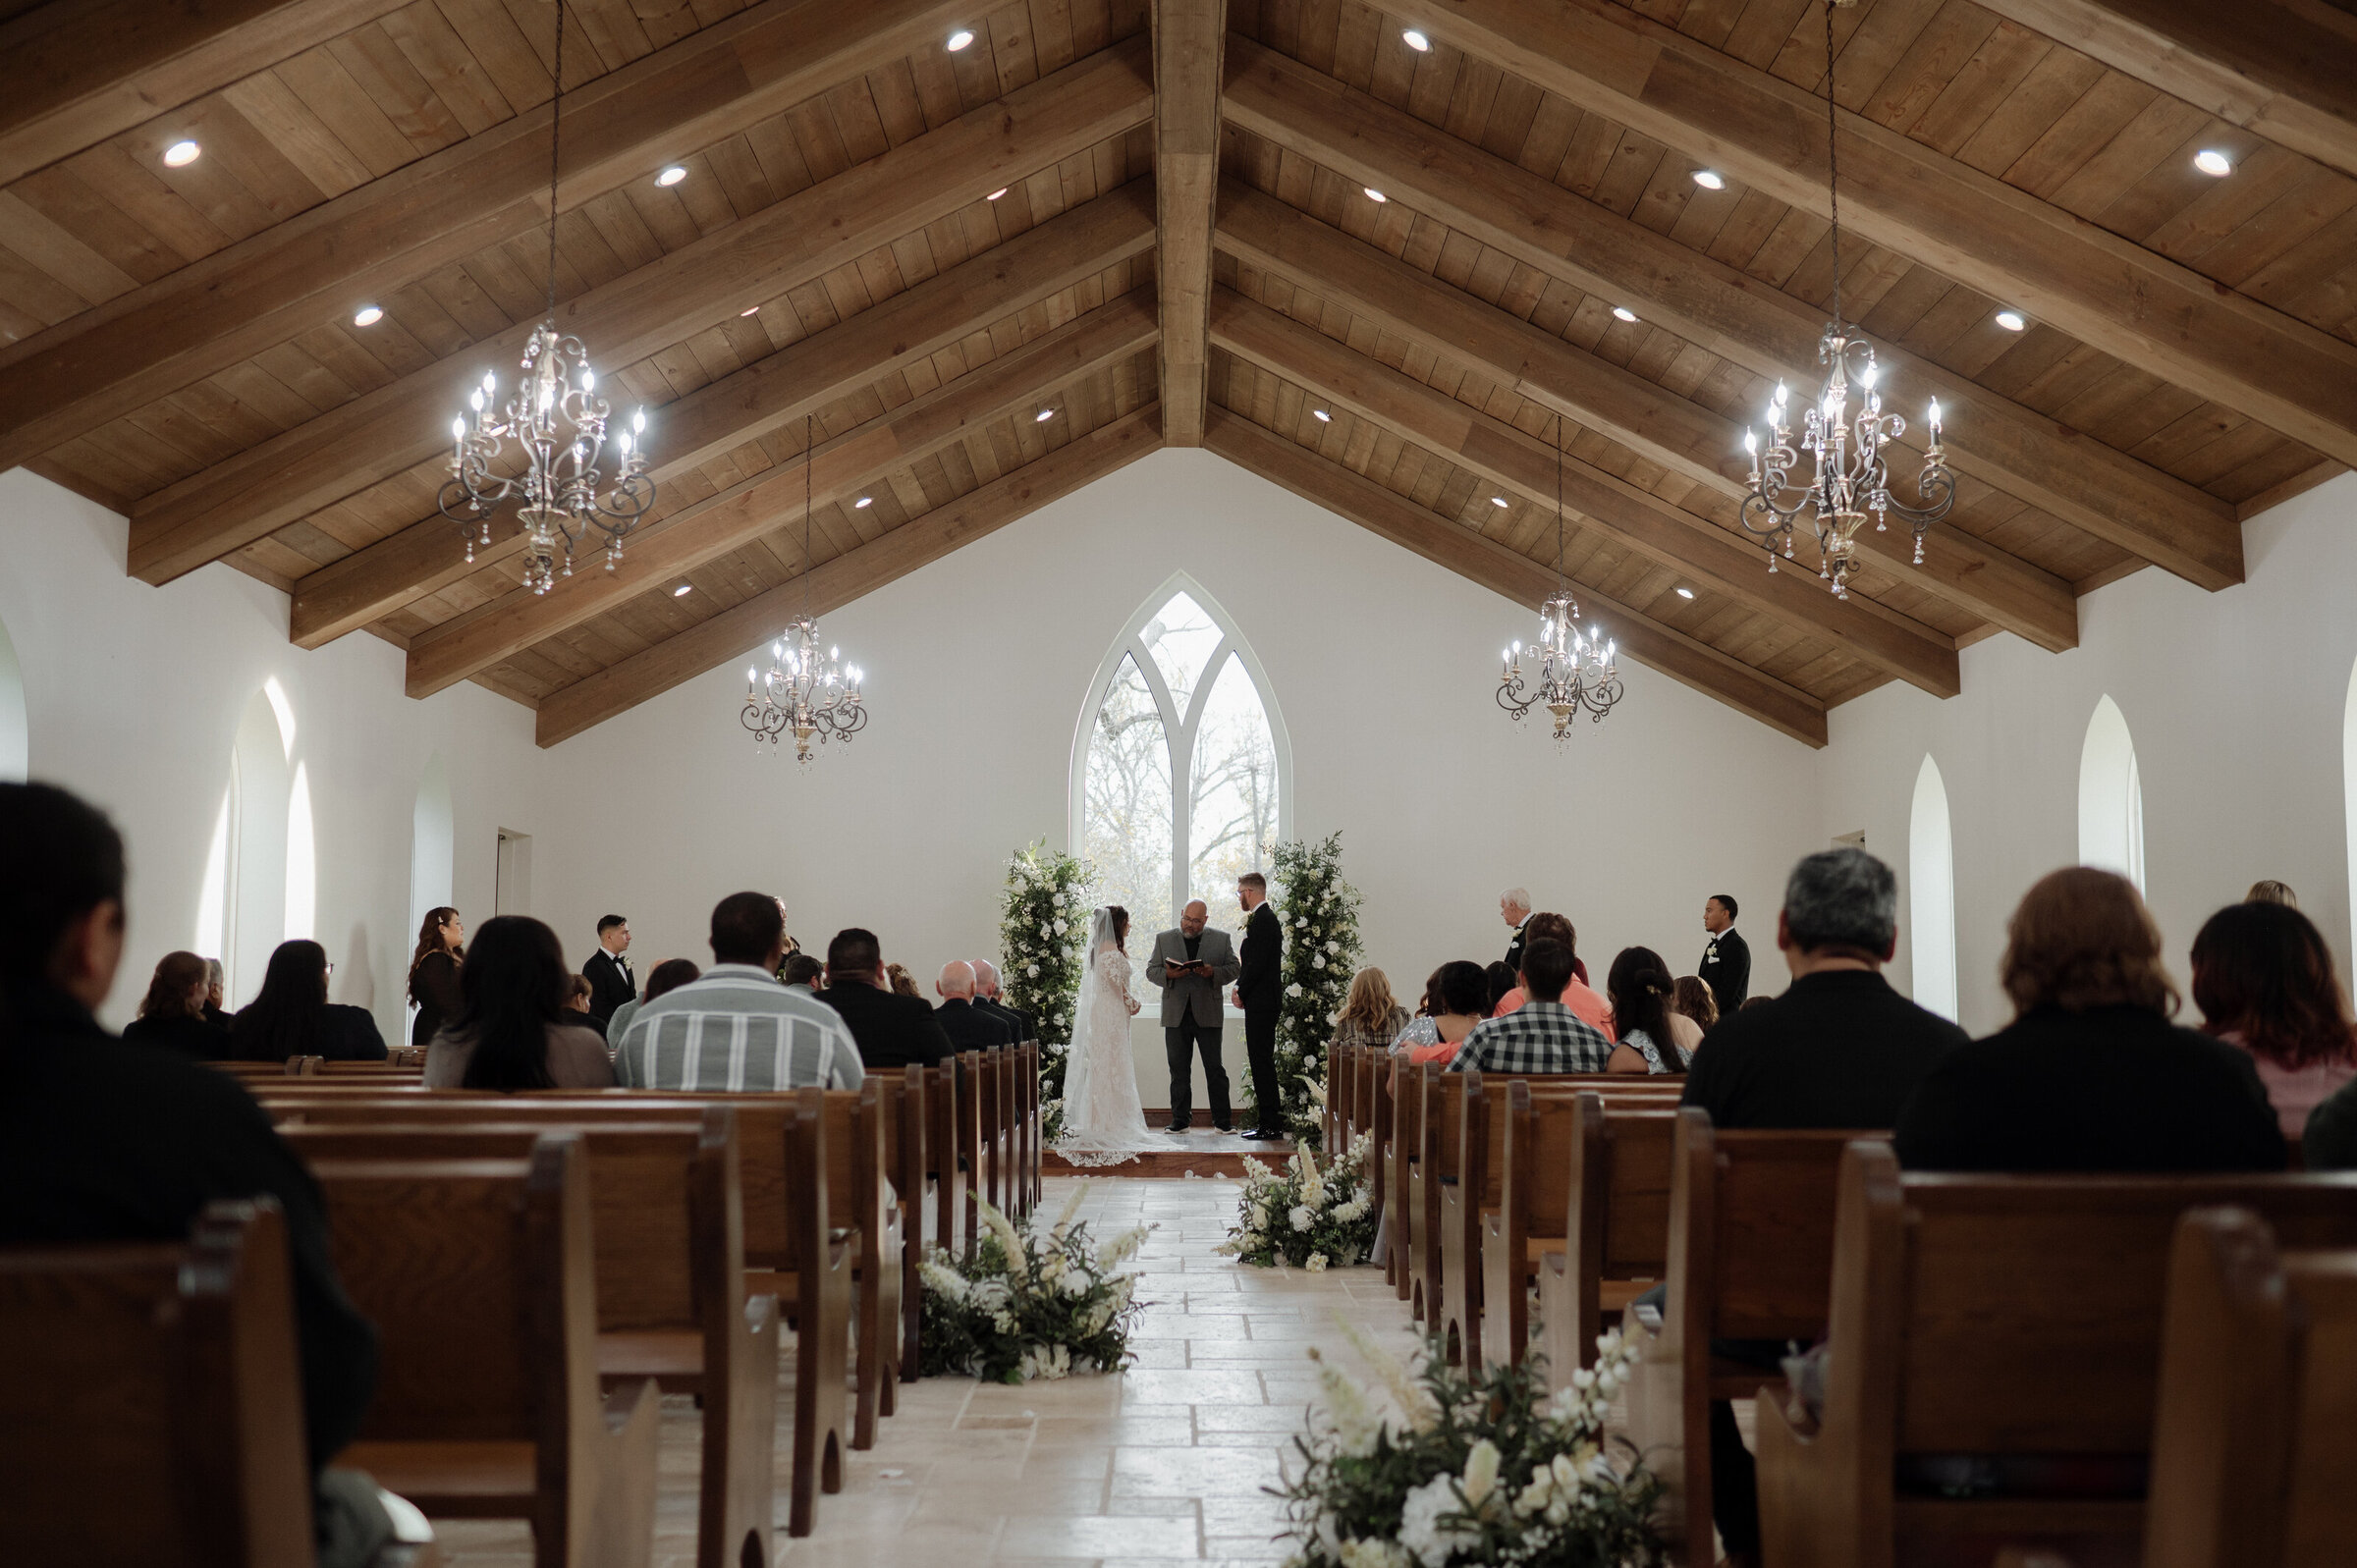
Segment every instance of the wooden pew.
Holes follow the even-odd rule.
[[[1841,1157],[1828,1334],[1830,1365],[1823,1423],[1805,1437],[1787,1420],[1781,1401],[1762,1400],[1756,1409],[1763,1554],[1779,1568],[1887,1564],[1938,1553],[1985,1561],[2002,1547],[2052,1546],[2067,1554],[2133,1549],[2142,1536],[2147,1504],[2140,1476],[2097,1494],[1943,1496],[1899,1479],[1929,1455],[1974,1455],[1992,1463],[2106,1460],[2136,1469],[2151,1452],[2169,1245],[2186,1209],[2228,1203],[2262,1216],[2293,1247],[2357,1244],[2357,1176],[2068,1176],[1901,1174],[1889,1145],[1859,1141]]]
[[[970,1254],[975,1238],[975,1218],[967,1200],[967,1181],[963,1173],[963,1152],[967,1143],[960,1133],[965,1117],[971,1113],[970,1093],[963,1091],[955,1061],[924,1069],[927,1172],[934,1188],[934,1211],[929,1230],[930,1243],[947,1251]]]
[[[1528,1343],[1526,1283],[1535,1275],[1550,1383],[1561,1386],[1577,1370],[1594,1365],[1596,1339],[1608,1318],[1617,1320],[1634,1297],[1666,1275],[1675,1106],[1609,1105],[1599,1096],[1582,1093],[1567,1108],[1560,1101],[1534,1102],[1527,1120],[1508,1130],[1508,1170],[1498,1217],[1485,1223],[1484,1263],[1510,1304],[1508,1312],[1484,1315],[1484,1332],[1499,1328],[1494,1353],[1520,1355]],[[1514,1259],[1534,1259],[1519,1281],[1501,1276]],[[1487,1236],[1501,1237],[1495,1264]],[[1522,1228],[1522,1246],[1514,1249],[1514,1226]],[[1515,1188],[1526,1162],[1530,1180]]]
[[[1660,1523],[1678,1561],[1708,1563],[1712,1538],[1709,1408],[1713,1399],[1745,1399],[1781,1384],[1778,1375],[1711,1355],[1712,1339],[1812,1339],[1824,1329],[1831,1273],[1837,1171],[1844,1147],[1867,1134],[1837,1131],[1720,1131],[1704,1110],[1689,1108],[1674,1113],[1666,1270],[1667,1301],[1658,1332],[1624,1322],[1639,1350],[1626,1391],[1627,1431],[1666,1485]]]
[[[538,1568],[643,1568],[652,1554],[659,1399],[651,1379],[600,1398],[597,1365],[594,1242],[585,1160],[577,1136],[542,1135],[527,1161],[325,1161],[312,1167],[328,1203],[335,1266],[355,1303],[378,1327],[383,1348],[379,1381],[361,1434],[339,1461],[364,1471],[434,1518],[523,1518],[531,1523]]]
[[[774,1300],[745,1295],[737,1115],[728,1106],[706,1105],[689,1118],[575,1124],[586,1148],[595,1241],[599,1372],[608,1387],[652,1377],[664,1391],[697,1396],[702,1426],[697,1568],[770,1561],[777,1363]],[[306,1161],[527,1159],[540,1132],[567,1123],[526,1107],[515,1120],[497,1119],[506,1107],[484,1106],[481,1120],[289,1126],[281,1134]]]
[[[186,1243],[110,1243],[0,1250],[0,1335],[12,1357],[0,1389],[0,1533],[9,1560],[26,1564],[133,1563],[167,1568],[309,1568],[314,1561],[311,1491],[283,1221],[274,1202],[208,1205]]]
[[[900,1296],[903,1323],[897,1372],[902,1381],[915,1380],[921,1361],[921,1266],[927,1213],[935,1204],[935,1179],[927,1148],[929,1110],[926,1102],[926,1068],[911,1063],[897,1074],[881,1071],[872,1075],[879,1086],[885,1140],[886,1175],[897,1196],[903,1240]]]

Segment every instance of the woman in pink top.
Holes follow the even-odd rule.
[[[1576,972],[1562,995],[1562,1002],[1610,1041],[1617,1039],[1611,1001],[1591,988]],[[1574,929],[1567,917],[1552,912],[1533,913],[1524,930],[1528,941],[1552,940],[1576,952]],[[1519,984],[1501,999],[1491,1015],[1499,1018],[1519,1009],[1528,999]]]
[[[2294,907],[2274,902],[2248,902],[2220,910],[2204,925],[2192,947],[2192,994],[2204,1015],[2206,1032],[2250,1052],[2287,1142],[2298,1142],[2312,1108],[2357,1075],[2357,1033],[2328,947],[2312,923]]]

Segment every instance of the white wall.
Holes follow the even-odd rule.
[[[2252,519],[2244,528],[2247,581],[2213,595],[2151,568],[2081,599],[2081,646],[2057,657],[2001,634],[1963,652],[1963,694],[1944,702],[1893,683],[1833,712],[1832,744],[1820,759],[1827,834],[1860,829],[1903,876],[1912,787],[1927,750],[1944,773],[1953,827],[1962,1024],[1982,1033],[2011,1016],[1995,981],[2006,916],[2037,876],[2078,860],[2078,774],[2088,722],[2106,693],[2119,705],[2134,744],[2143,789],[2147,892],[2181,984],[2190,941],[2209,914],[2262,877],[2288,881],[2346,966],[2350,950],[2349,848],[2343,791],[2342,732],[2357,640],[2350,601],[2357,574],[2357,476],[2345,475]],[[1907,984],[1907,942],[1892,978]]]
[[[126,836],[130,859],[130,949],[105,1016],[117,1025],[132,1016],[157,957],[194,943],[207,852],[228,782],[237,727],[266,679],[279,680],[297,725],[288,770],[303,767],[314,811],[317,868],[313,931],[335,963],[334,998],[373,1008],[389,1041],[403,1028],[403,983],[415,931],[408,923],[415,789],[431,753],[445,757],[455,803],[457,901],[465,908],[488,907],[496,827],[530,827],[543,780],[557,778],[531,743],[531,714],[477,687],[462,686],[421,703],[403,696],[403,652],[364,633],[309,653],[288,643],[286,595],[219,564],[158,590],[125,575],[126,520],[20,468],[0,474],[0,616],[24,672],[31,777],[71,787],[109,811]]]

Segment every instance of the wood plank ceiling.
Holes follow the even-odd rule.
[[[1942,398],[1960,502],[1914,566],[1905,543],[1873,534],[1849,601],[1832,598],[1804,560],[1774,574],[1738,526],[1741,433],[1781,377],[1805,396],[1835,281],[1824,189],[1824,0],[1442,0],[1401,12],[1327,0],[571,0],[556,317],[648,413],[660,499],[622,564],[526,593],[506,518],[472,564],[437,508],[449,413],[486,367],[507,370],[543,310],[552,8],[542,0],[0,0],[0,455],[130,514],[132,573],[160,584],[216,559],[291,592],[290,637],[307,648],[363,629],[406,648],[412,695],[469,679],[534,708],[550,745],[767,641],[805,600],[831,610],[1164,444],[1203,445],[1469,578],[1533,601],[1555,580],[1557,455],[1565,453],[1562,567],[1630,656],[1815,745],[1829,708],[1893,678],[1951,695],[1959,647],[2002,629],[2056,651],[2076,644],[2076,596],[2150,563],[2213,590],[2241,579],[2240,518],[2357,460],[2357,28],[2304,0],[2246,0],[2229,29],[2180,0],[1863,0],[1831,13],[1844,204],[1842,306],[1876,341],[1898,408]]]

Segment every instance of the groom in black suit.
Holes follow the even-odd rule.
[[[591,986],[590,1016],[602,1033],[615,1010],[637,995],[636,982],[626,953],[630,942],[630,932],[626,917],[609,913],[596,924],[600,947],[582,965],[581,973]]]
[[[1238,879],[1238,901],[1248,915],[1238,956],[1241,965],[1233,998],[1245,1015],[1246,1048],[1260,1125],[1242,1135],[1252,1139],[1280,1139],[1286,1136],[1276,1066],[1276,1037],[1282,1003],[1281,963],[1284,940],[1281,922],[1267,902],[1265,876],[1253,871]]]

